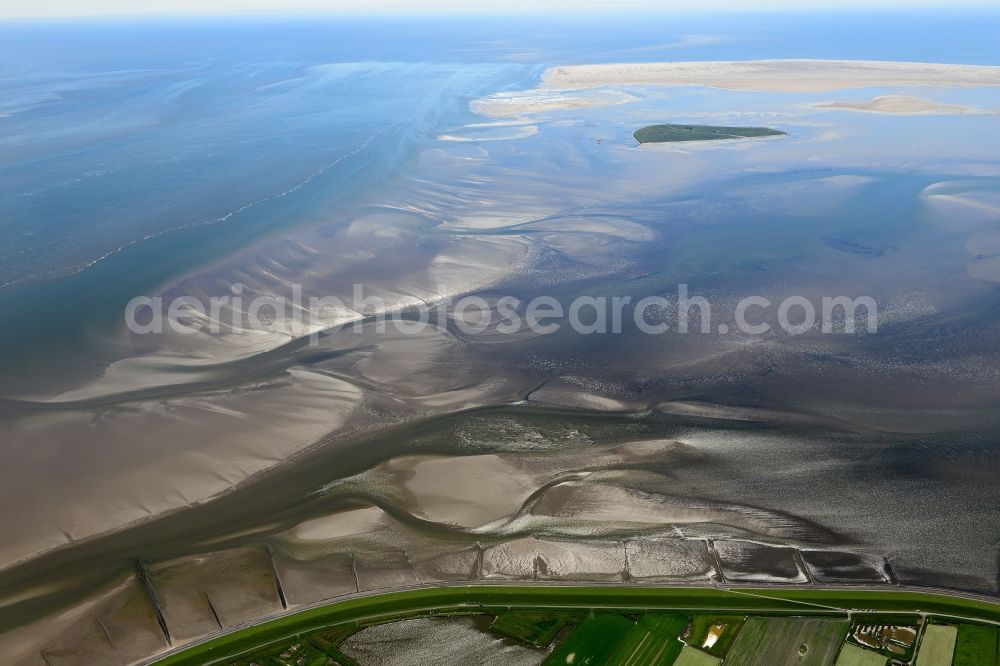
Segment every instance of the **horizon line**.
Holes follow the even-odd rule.
[[[775,14],[870,13],[890,13],[902,11],[923,11],[953,14],[974,11],[1000,14],[1000,6],[987,0],[968,0],[959,4],[937,0],[903,3],[892,0],[875,3],[853,1],[803,4],[786,4],[779,0],[744,5],[723,0],[716,2],[710,1],[698,7],[651,5],[641,0],[615,6],[579,2],[523,4],[515,0],[516,4],[485,7],[444,4],[414,8],[397,4],[378,6],[347,4],[336,7],[261,7],[248,9],[228,7],[195,9],[191,7],[150,9],[128,7],[107,11],[78,11],[4,14],[0,5],[0,23],[89,20],[95,21],[149,19],[290,18],[320,17],[325,18],[408,18],[427,17],[448,18],[500,16],[549,16],[566,18],[566,11],[574,11],[574,18],[614,15],[627,16],[640,12],[647,15]]]

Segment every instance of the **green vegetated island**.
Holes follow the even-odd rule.
[[[552,586],[444,586],[355,597],[294,613],[233,631],[167,656],[158,662],[162,666],[225,664],[236,666],[364,666],[365,661],[349,656],[351,636],[399,621],[425,617],[454,620],[471,617],[489,635],[536,651],[543,666],[577,664],[631,666],[905,666],[997,666],[1000,662],[1000,605],[980,600],[926,593],[896,591],[651,588]]]
[[[634,137],[640,144],[647,143],[661,143],[695,141],[710,141],[785,135],[785,132],[763,127],[736,127],[701,125],[671,124],[658,124],[641,128],[634,133]]]

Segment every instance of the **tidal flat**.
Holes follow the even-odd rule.
[[[247,221],[236,241],[213,226],[156,237],[175,250],[196,239],[169,270],[154,265],[127,284],[162,298],[227,296],[238,282],[245,303],[257,296],[289,296],[294,286],[348,303],[358,282],[404,319],[423,306],[442,313],[444,324],[414,333],[380,329],[361,308],[325,309],[309,322],[280,322],[262,332],[228,324],[237,305],[220,313],[217,333],[138,335],[121,324],[83,325],[43,372],[3,375],[0,435],[15,461],[0,472],[5,538],[0,547],[0,649],[16,663],[41,663],[44,654],[79,663],[130,663],[260,616],[346,594],[442,581],[542,581],[910,584],[996,594],[1000,375],[996,219],[1000,174],[997,118],[960,109],[996,107],[995,68],[821,63],[796,62],[743,69],[734,84],[732,67],[691,63],[683,80],[669,84],[606,66],[582,70],[511,65],[458,68],[396,66],[300,67],[250,78],[266,98],[253,111],[283,114],[331,86],[371,88],[420,77],[447,105],[413,101],[419,121],[379,134],[358,116],[360,145],[330,151],[374,166],[348,194],[342,170],[321,171],[327,155],[233,219]],[[621,333],[465,331],[446,301],[474,294],[496,309],[499,297],[653,296],[675,293],[680,282],[710,301],[717,318],[708,332],[678,333],[678,312],[665,307],[654,318],[674,331],[652,336],[627,319]],[[870,296],[879,304],[877,333],[804,331],[800,334],[722,332],[739,300],[752,293],[777,302],[789,296]],[[775,127],[781,140],[635,146],[633,130],[665,120],[696,125]],[[883,114],[828,107],[832,90],[874,100],[906,90],[936,101],[934,115]],[[23,308],[32,294],[86,284],[94,275],[150,261],[142,242],[54,286],[21,287],[6,298]],[[820,85],[777,85],[783,66]]]

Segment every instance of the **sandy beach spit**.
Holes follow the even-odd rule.
[[[540,113],[570,109],[612,106],[632,101],[633,97],[622,92],[609,90],[583,91],[573,94],[569,94],[542,89],[532,89],[527,91],[497,93],[472,102],[470,106],[474,112],[487,117],[515,117],[530,113]]]
[[[937,115],[992,114],[997,112],[988,110],[950,104],[941,104],[915,96],[899,95],[884,95],[865,101],[843,101],[815,104],[815,108],[859,111],[875,113],[909,115]]]
[[[783,92],[821,92],[864,87],[919,86],[974,87],[1000,85],[1000,67],[990,66],[855,60],[760,60],[756,61],[719,61],[598,64],[551,67],[543,73],[543,87],[553,89],[575,89],[609,85],[699,85],[726,89]]]

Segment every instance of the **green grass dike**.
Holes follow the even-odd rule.
[[[725,652],[725,662],[740,662],[739,652],[753,652],[757,643],[766,642],[783,655],[779,663],[831,663],[844,640],[851,612],[890,623],[902,613],[927,613],[932,622],[920,648],[928,653],[924,660],[946,657],[950,666],[953,649],[958,663],[990,664],[990,654],[995,654],[1000,607],[991,601],[954,595],[897,590],[742,588],[735,590],[700,587],[534,585],[451,585],[354,596],[234,628],[193,645],[181,647],[154,662],[163,666],[205,666],[213,664],[292,664],[351,663],[339,650],[340,642],[351,633],[367,626],[417,617],[461,615],[493,616],[491,631],[535,646],[550,645],[558,635],[569,634],[553,648],[547,663],[582,663],[587,656],[590,664],[715,664]],[[711,646],[701,650],[710,631],[718,635]],[[747,633],[749,626],[762,628],[757,639]],[[948,636],[936,636],[939,630],[951,632]],[[936,628],[935,621],[952,626]],[[855,663],[847,654],[843,663]]]

